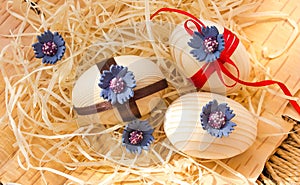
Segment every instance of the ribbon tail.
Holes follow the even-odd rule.
[[[150,16],[150,20],[151,20],[157,15],[161,12],[165,12],[163,11],[170,12],[174,12],[187,16],[191,18],[201,25],[202,27],[206,27],[198,18],[193,15],[189,13],[178,9],[168,8],[162,8],[160,9]]]
[[[199,33],[203,32],[201,31],[201,27],[198,23],[197,25],[197,22],[192,19],[190,19],[184,22],[184,27],[186,31],[187,31],[189,35],[193,36],[194,32],[193,30],[188,27],[188,22],[192,22],[196,27]]]
[[[194,84],[196,88],[202,88],[207,81],[210,76],[212,75],[215,70],[215,66],[213,65],[209,65],[211,64],[207,63],[205,64],[204,64],[200,70],[190,78]]]
[[[235,81],[241,84],[249,86],[258,87],[266,86],[276,84],[279,86],[284,93],[286,95],[292,97],[292,95],[288,88],[281,82],[270,80],[266,80],[258,82],[246,82],[236,77],[231,73],[222,65],[220,65],[220,67],[223,73],[230,78]],[[298,103],[294,100],[289,100],[290,104],[292,105],[299,115],[300,115],[300,107]]]
[[[223,63],[219,61],[214,63],[216,71],[219,77],[219,78],[224,85],[229,88],[233,87],[237,84],[236,80],[234,84],[230,85],[226,84],[226,83],[221,73],[221,66],[225,68],[225,66],[223,66]],[[239,77],[239,71],[237,68],[238,74]],[[234,65],[235,67],[235,64]]]

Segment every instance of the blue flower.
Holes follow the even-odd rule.
[[[140,154],[142,151],[142,149],[147,150],[149,150],[149,145],[153,142],[154,138],[152,134],[154,130],[148,121],[133,120],[126,126],[123,132],[122,139],[122,145],[125,146],[127,151],[132,153],[136,153]]]
[[[133,88],[137,87],[136,86],[136,82],[133,74],[130,70],[129,72],[127,67],[125,67],[116,65],[112,65],[111,67],[110,65],[110,70],[104,70],[101,75],[99,84],[98,84],[100,88],[102,88],[100,95],[101,96],[109,101],[113,104],[117,103],[122,104],[125,102],[127,102],[130,98],[134,96]]]
[[[226,103],[218,104],[217,100],[212,100],[214,101],[211,101],[202,108],[202,111],[200,115],[202,127],[205,130],[211,135],[217,137],[227,136],[233,131],[236,124],[230,121],[235,115],[232,110],[228,107]]]
[[[225,46],[225,42],[223,36],[223,34],[219,34],[218,30],[215,26],[207,27],[202,27],[201,33],[195,31],[192,38],[188,44],[190,47],[195,48],[190,52],[199,62],[203,61],[212,62],[216,60],[220,57],[221,52],[224,50]]]
[[[61,35],[60,35],[56,32],[52,33],[52,32],[48,30],[39,36],[37,36],[38,40],[38,42],[33,44],[32,46],[34,49],[36,59],[37,58],[43,58],[42,61],[43,63],[50,64],[54,64],[63,57],[66,48],[65,46],[65,42]]]

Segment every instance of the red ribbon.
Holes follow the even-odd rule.
[[[239,43],[239,39],[233,33],[226,29],[224,29],[223,38],[224,36],[225,43],[225,47],[221,54],[219,59],[213,62],[205,63],[200,70],[196,73],[190,78],[193,82],[196,87],[201,88],[203,87],[209,77],[215,72],[217,72],[219,76],[222,76],[219,69],[219,65],[223,65],[226,63],[234,67],[237,72],[238,79],[239,77],[240,72],[238,68],[235,63],[231,60],[230,61],[230,57],[233,53],[237,47]],[[226,87],[233,87],[238,83],[236,82],[231,85],[226,84],[223,78],[219,78]]]
[[[271,80],[265,80],[258,82],[248,82],[244,81],[239,78],[239,70],[235,63],[230,59],[231,56],[239,44],[239,40],[235,34],[225,28],[223,35],[225,43],[225,47],[220,56],[220,58],[213,62],[208,62],[203,65],[201,69],[190,78],[193,82],[196,87],[201,88],[207,81],[210,76],[215,72],[217,73],[222,83],[227,87],[232,87],[239,83],[248,86],[256,87],[260,87],[272,85],[277,84],[281,89],[285,95],[292,97],[292,95],[288,88],[282,82]],[[179,13],[187,16],[192,18],[184,22],[184,27],[188,34],[193,35],[195,32],[188,27],[188,22],[192,22],[196,27],[199,33],[201,33],[201,27],[206,27],[200,20],[191,14],[187,12],[181,10],[169,8],[161,8],[153,14],[150,18],[151,19],[161,12],[166,11]],[[289,100],[290,103],[298,113],[300,116],[300,107],[295,100]],[[225,66],[224,64],[228,64],[234,67],[237,72],[237,76],[233,75]],[[236,82],[231,85],[226,84],[223,78],[222,73],[224,74],[234,81]]]

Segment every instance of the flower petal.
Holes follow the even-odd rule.
[[[223,137],[222,136],[228,137],[231,132],[227,132],[224,130],[221,131],[221,136],[219,137]]]
[[[100,96],[104,98],[104,99],[108,99],[109,95],[109,89],[102,89],[101,93],[100,91]]]
[[[65,42],[61,35],[60,35],[56,32],[55,31],[53,38],[54,43],[58,46],[56,47],[64,46],[65,44]]]
[[[132,130],[127,128],[125,128],[124,132],[123,130],[122,139],[122,143],[126,144],[130,144],[129,137],[129,135]]]
[[[201,124],[203,129],[208,131],[207,132],[211,135],[217,137],[229,136],[229,134],[235,129],[232,127],[236,126],[236,124],[230,121],[235,115],[231,109],[227,106],[227,103],[224,103],[218,104],[217,100],[213,99],[215,100],[209,102],[209,103],[204,106],[203,105],[202,111],[200,115],[201,119]],[[225,121],[226,121],[224,126],[220,128],[221,129],[211,127],[208,123],[208,119],[210,114],[217,111],[220,111],[225,114]]]
[[[117,100],[117,94],[116,94],[111,90],[109,90],[109,95],[108,99],[111,103],[112,105],[116,104]]]
[[[225,111],[225,115],[226,121],[228,121],[232,119],[235,115],[233,112],[233,110],[230,110],[227,106],[227,110]]]
[[[143,131],[144,136],[145,135],[152,135],[152,134],[154,131],[154,129],[149,129],[151,130]]]
[[[218,105],[218,111],[220,111],[225,114],[227,109],[227,104],[226,103],[222,103]]]
[[[55,64],[57,61],[57,56],[56,55],[52,56],[49,56],[45,55],[42,60],[43,63],[50,64]]]
[[[201,116],[201,123],[204,130],[207,130],[209,126],[208,123],[208,117],[210,116],[202,113]]]
[[[202,35],[199,34],[199,32],[194,32],[192,39],[191,38],[189,43],[188,41],[188,45],[191,47],[196,49],[201,47],[203,44],[203,40],[204,40]]]
[[[197,31],[195,31],[194,34],[198,36],[201,40],[202,42],[205,38],[205,36],[201,33]]]
[[[200,47],[202,48],[191,50],[190,53],[200,62],[204,61],[208,54],[205,52],[203,47]]]
[[[40,43],[44,43],[49,41],[53,41],[53,33],[49,30],[47,31],[45,31],[43,35],[42,33],[41,36],[37,36],[38,39]]]
[[[220,130],[209,127],[209,129],[207,130],[209,134],[211,134],[213,136],[218,137],[219,135]]]
[[[219,34],[217,37],[218,47],[218,51],[222,52],[225,48],[225,41],[223,35],[224,34]]]
[[[217,37],[219,35],[219,31],[218,30],[215,26],[210,26],[212,27],[206,26],[208,27],[203,27],[202,30],[202,34],[206,37],[204,38],[213,37]]]
[[[33,49],[34,47],[35,56],[36,58],[40,58],[44,57],[44,53],[42,52],[42,48],[43,44],[42,44],[38,42],[32,45]]]
[[[125,101],[126,101],[134,96],[134,90],[133,92],[132,88],[130,88],[126,87],[123,93],[125,95],[126,99]]]
[[[134,120],[130,122],[127,126],[129,128],[133,130],[139,130],[140,124],[140,120]]]
[[[59,48],[58,46],[57,54],[56,52],[57,58],[59,61],[63,56],[65,52],[65,48],[66,50],[65,46],[60,46]]]
[[[216,100],[212,100],[214,101],[211,101],[211,112],[214,112],[218,110],[218,102]]]
[[[208,62],[213,62],[218,58],[213,54],[215,53],[208,53],[205,60]]]
[[[132,72],[128,71],[124,77],[123,78],[124,82],[125,82],[127,87],[133,88],[136,87],[136,82],[134,78],[134,76]]]
[[[134,145],[126,144],[125,146],[127,151],[131,153],[140,154],[141,154],[142,148],[140,146],[136,145]]]
[[[148,149],[150,144],[151,144],[154,139],[155,138],[151,135],[144,135],[142,142],[141,141],[140,145],[142,148],[147,150]]]
[[[102,75],[101,75],[99,84],[98,84],[100,88],[105,89],[103,88],[108,88],[110,84],[110,81],[114,78],[113,74],[109,71],[106,70],[102,72]]]
[[[125,67],[115,76],[118,78],[123,78],[126,74],[128,69],[129,68]]]
[[[217,50],[214,52],[214,56],[217,58],[214,60],[218,60],[216,59],[220,58],[221,52]]]
[[[122,100],[124,99],[124,94],[116,94],[116,98],[118,103],[121,104],[122,104],[126,101]]]
[[[123,132],[122,139],[122,145],[126,147],[126,150],[132,153],[136,153],[140,154],[142,151],[142,149],[147,150],[149,149],[149,145],[151,144],[154,139],[154,138],[152,135],[152,134],[154,130],[147,120],[143,121],[137,119],[132,121],[131,121],[125,128]],[[144,132],[143,133],[143,140],[138,144],[131,144],[129,140],[130,133],[133,131],[138,131],[136,130]]]
[[[225,47],[225,42],[223,36],[223,34],[219,34],[219,33],[218,29],[214,26],[210,26],[212,27],[206,26],[208,27],[202,27],[201,33],[195,31],[192,37],[188,43],[190,47],[194,48],[190,53],[200,62],[204,61],[208,62],[212,62],[218,59],[220,56]],[[217,48],[214,48],[213,52],[210,52],[206,51],[203,41],[208,38],[210,38],[217,41],[218,45]]]
[[[118,103],[123,104],[128,101],[132,96],[133,98],[134,93],[131,88],[125,87],[125,90],[121,93],[116,95],[117,97],[117,99]]]
[[[120,71],[125,67],[122,66],[114,65],[113,64],[110,68],[111,73],[115,76],[117,76]]]
[[[145,132],[148,131],[152,131],[150,134],[152,134],[153,131],[153,130],[152,126],[150,125],[148,121],[140,121],[139,124],[138,130]]]
[[[226,123],[226,124],[224,128],[225,128],[225,127],[230,129],[231,130],[235,129],[232,127],[238,126],[233,122],[229,121],[227,122]]]
[[[237,126],[236,125],[236,124],[230,121],[229,121],[225,123],[227,124],[219,131],[221,131],[223,136],[229,136],[229,134],[235,129],[233,127]]]
[[[211,112],[211,106],[212,102],[209,102],[209,103],[204,106],[203,106],[202,110],[202,114],[204,114],[208,116],[209,116],[209,115]]]

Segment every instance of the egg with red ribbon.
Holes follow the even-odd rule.
[[[190,26],[190,29],[194,31],[192,35],[188,34],[183,24],[176,27],[170,37],[170,50],[176,64],[186,77],[190,78],[196,87],[206,91],[224,94],[234,92],[241,86],[221,72],[220,65],[222,65],[230,71],[234,75],[244,80],[248,79],[250,71],[250,63],[248,55],[244,46],[232,32],[222,26],[209,21],[202,21],[206,27],[201,28],[202,33],[198,32],[196,26]]]
[[[250,72],[250,62],[248,54],[244,46],[235,34],[229,30],[218,24],[208,21],[201,20],[189,13],[181,10],[169,8],[161,8],[152,15],[151,19],[160,13],[166,11],[179,13],[188,16],[190,19],[177,26],[172,33],[169,39],[170,51],[176,64],[186,77],[190,79],[196,87],[202,90],[207,91],[224,94],[234,92],[241,87],[237,82],[237,80],[231,77],[232,75],[236,78],[243,80],[247,80]]]
[[[149,18],[152,19],[160,13],[163,12],[175,12],[189,17],[190,18],[175,28],[169,39],[171,53],[178,67],[193,83],[198,89],[223,94],[228,94],[234,92],[240,88],[240,84],[253,87],[262,87],[272,85],[278,85],[282,91],[287,96],[292,98],[289,101],[297,113],[300,114],[300,106],[294,98],[291,92],[287,86],[282,82],[271,79],[253,82],[247,81],[250,71],[250,62],[249,57],[245,48],[237,36],[230,30],[210,21],[201,20],[189,13],[182,10],[170,8],[160,8]]]
[[[87,125],[93,123],[108,124],[112,125],[117,123],[130,121],[148,115],[156,106],[160,102],[165,90],[168,86],[166,79],[156,64],[147,58],[131,55],[124,55],[105,59],[95,64],[82,74],[77,80],[73,89],[72,100],[74,107],[74,109],[78,116],[78,123],[81,126]]]

